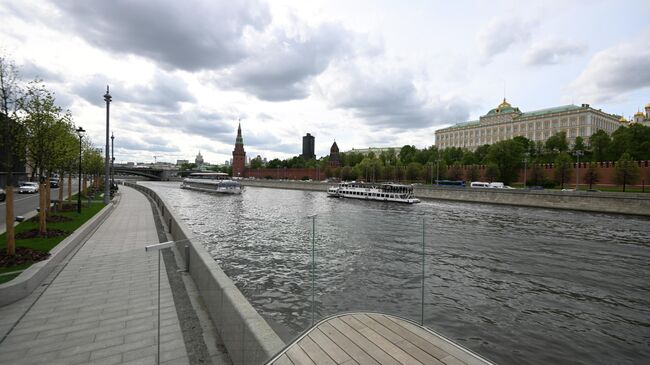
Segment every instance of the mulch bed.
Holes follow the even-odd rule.
[[[48,238],[64,236],[68,235],[68,232],[62,230],[54,229],[48,229],[45,235],[40,235],[38,228],[18,233],[15,234],[15,238],[18,239],[42,238]]]
[[[71,221],[72,219],[68,217],[59,215],[51,215],[46,217],[46,221],[49,223],[54,223]],[[39,219],[38,214],[37,216],[30,218],[29,221],[34,222],[39,222]]]
[[[16,247],[16,254],[13,256],[7,256],[6,249],[0,250],[0,267],[10,267],[26,263],[31,263],[41,261],[46,259],[51,255],[47,252],[39,251],[28,248],[20,247]]]

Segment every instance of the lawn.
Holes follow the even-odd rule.
[[[53,213],[53,214],[67,217],[71,219],[70,221],[60,222],[47,222],[47,230],[53,229],[64,231],[68,233],[67,235],[47,238],[38,237],[26,239],[16,239],[16,247],[24,247],[39,251],[48,252],[102,209],[105,205],[100,201],[95,201],[88,205],[86,201],[82,206],[82,210],[80,214],[75,211],[69,212]],[[16,226],[15,231],[17,234],[35,229],[38,229],[38,222],[26,221]],[[14,271],[23,270],[30,266],[30,263],[6,267],[0,267],[0,274]],[[0,250],[4,253],[6,250],[6,233],[0,234]],[[7,282],[17,275],[0,275],[0,283]]]

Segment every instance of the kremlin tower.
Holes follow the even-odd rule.
[[[244,148],[243,140],[241,130],[241,124],[239,123],[235,145],[233,152],[232,173],[233,178],[237,177],[241,178],[244,177],[245,172],[245,168],[246,154]]]

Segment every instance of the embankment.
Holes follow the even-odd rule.
[[[634,193],[623,193],[572,191],[563,192],[554,190],[488,189],[443,187],[416,185],[414,192],[417,198],[424,199],[432,199],[495,204],[584,211],[604,213],[650,216],[650,194]],[[242,185],[272,188],[320,191],[326,191],[332,184],[317,182],[289,181],[278,180],[242,180]]]
[[[193,239],[193,235],[188,227],[170,211],[167,205],[154,191],[146,187],[126,181],[125,184],[138,190],[152,198],[157,205],[181,255],[186,256],[186,244],[189,249],[189,273],[197,287],[214,324],[221,336],[227,349],[229,355],[234,364],[254,364],[263,363],[284,348],[284,343],[268,324],[247,300],[230,279],[198,241]]]

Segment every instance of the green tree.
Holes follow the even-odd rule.
[[[545,149],[550,152],[558,153],[565,152],[569,150],[569,146],[568,141],[566,136],[566,132],[561,131],[548,138],[545,143]]]
[[[419,179],[419,178],[422,174],[422,166],[420,163],[416,162],[412,162],[407,165],[406,170],[406,179],[410,181],[414,181]]]
[[[586,147],[584,140],[581,136],[577,136],[574,143],[573,150],[574,151],[581,151],[585,152],[587,148]]]
[[[454,162],[449,169],[448,174],[448,178],[451,180],[462,180],[463,172],[460,162]]]
[[[489,163],[486,165],[485,172],[485,176],[489,181],[490,182],[494,182],[494,181],[499,175],[499,170],[498,166],[494,163]]]
[[[573,161],[570,155],[565,152],[561,152],[556,158],[554,162],[554,173],[555,181],[561,185],[561,188],[564,188],[564,183],[569,181],[571,178],[572,167]]]
[[[486,163],[486,159],[489,149],[490,145],[486,144],[485,145],[479,146],[474,152],[474,154],[476,158],[476,163],[479,164],[484,164]]]
[[[401,149],[399,153],[399,158],[400,162],[404,165],[406,165],[412,162],[414,158],[417,151],[415,147],[410,145],[406,145],[401,148]]]
[[[530,175],[530,176],[527,183],[529,186],[545,186],[546,184],[546,178],[543,167],[539,164],[535,164],[531,166]]]
[[[517,174],[523,159],[524,150],[520,143],[510,140],[503,140],[505,141],[500,141],[490,146],[486,159],[491,163],[495,164],[498,170],[498,177],[504,184],[508,185],[517,178]]]
[[[607,161],[609,158],[609,146],[611,142],[611,138],[604,130],[599,130],[590,136],[589,142],[592,153],[592,158],[594,162]]]
[[[467,178],[470,182],[475,181],[477,181],[480,177],[480,171],[477,165],[471,165],[467,171]]]
[[[593,185],[597,183],[599,179],[598,171],[597,167],[598,167],[597,163],[589,163],[589,165],[584,175],[584,179],[589,185],[589,190],[591,190]]]
[[[633,184],[637,182],[639,178],[639,174],[640,170],[638,165],[631,157],[628,153],[624,153],[621,157],[616,163],[615,168],[615,176],[616,184],[623,185],[623,189],[624,193],[626,189],[626,185]]]
[[[259,155],[251,160],[250,165],[251,168],[254,169],[262,168],[263,166],[263,162],[261,157]]]

